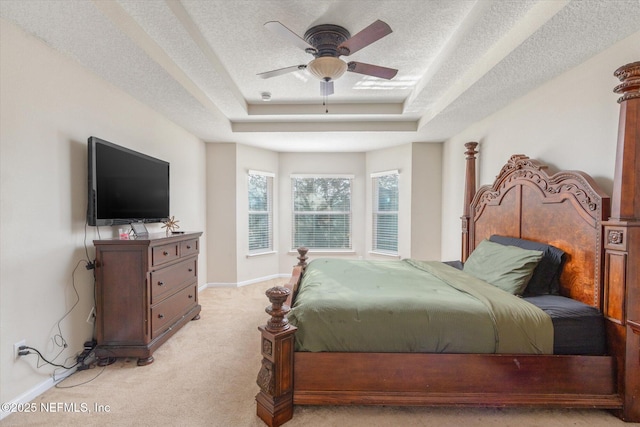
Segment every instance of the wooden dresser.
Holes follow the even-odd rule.
[[[198,303],[198,261],[200,232],[177,234],[153,233],[147,237],[128,240],[110,239],[93,241],[96,251],[95,271],[96,285],[96,355],[101,366],[111,363],[118,357],[137,357],[139,367],[153,362],[153,352],[189,321],[198,319],[201,307]]]

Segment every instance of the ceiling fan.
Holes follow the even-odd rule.
[[[292,66],[261,73],[257,76],[265,79],[305,69],[320,80],[321,95],[325,97],[334,93],[333,82],[347,71],[391,80],[399,70],[355,61],[346,62],[338,57],[343,56],[348,56],[358,51],[393,32],[389,25],[380,20],[376,21],[353,36],[343,27],[331,24],[324,24],[315,26],[307,30],[303,39],[278,21],[269,21],[263,25],[267,28],[315,57],[307,64]]]

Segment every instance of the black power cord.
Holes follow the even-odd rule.
[[[68,346],[61,329],[61,322],[70,314],[80,301],[80,297],[75,282],[75,274],[80,265],[84,262],[86,270],[91,270],[95,269],[95,260],[91,261],[86,240],[87,238],[87,221],[85,221],[84,232],[84,247],[86,258],[77,263],[71,274],[72,284],[76,299],[71,308],[58,320],[56,324],[58,331],[52,339],[53,343],[57,346],[62,348],[60,352],[52,359],[55,360]],[[18,350],[18,356],[22,357],[32,354],[37,354],[38,358],[37,367],[41,367],[40,361],[53,366],[69,370],[77,367],[80,370],[86,369],[85,360],[92,352],[95,345],[95,341],[85,342],[85,348],[83,352],[75,356],[76,362],[70,366],[66,366],[62,364],[55,363],[45,358],[40,351],[35,348],[24,345],[20,346]],[[94,281],[94,308],[95,306],[95,279]],[[90,348],[86,347],[90,344]]]
[[[31,354],[37,354],[39,359],[38,364],[39,364],[40,359],[50,365],[66,369],[72,369],[77,366],[79,362],[77,362],[71,366],[66,366],[61,364],[57,364],[52,362],[48,360],[42,355],[40,351],[32,347],[26,346],[24,345],[19,347],[18,356],[25,356]]]

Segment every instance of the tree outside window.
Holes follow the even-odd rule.
[[[311,249],[332,250],[340,250],[351,249],[351,177],[293,177],[292,182],[293,216],[292,248],[303,246]]]

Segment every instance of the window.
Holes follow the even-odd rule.
[[[248,210],[249,222],[248,232],[249,236],[249,253],[255,253],[269,252],[273,251],[273,204],[272,200],[273,188],[273,174],[263,172],[249,171],[248,180],[248,198],[249,208]]]
[[[293,222],[292,239],[292,248],[303,246],[311,249],[332,250],[346,250],[352,248],[351,237],[351,192],[352,176],[309,176],[297,175],[292,177]]]
[[[373,238],[372,247],[372,251],[393,254],[398,254],[398,188],[399,176],[398,171],[391,171],[374,174],[372,174],[373,206],[373,227],[372,234]]]

